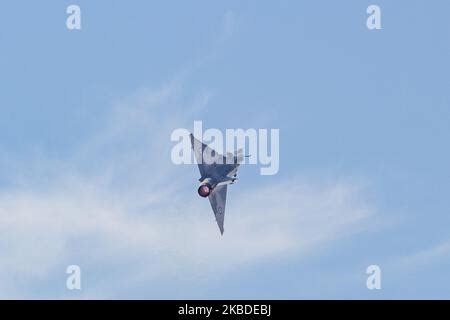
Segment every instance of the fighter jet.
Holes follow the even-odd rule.
[[[208,197],[215,216],[216,221],[222,235],[224,231],[224,219],[227,190],[228,184],[233,184],[237,179],[237,171],[239,166],[243,159],[242,148],[233,154],[229,153],[225,156],[221,155],[205,144],[195,138],[190,133],[191,144],[193,149],[200,173],[200,185],[198,189],[198,194],[204,198]]]

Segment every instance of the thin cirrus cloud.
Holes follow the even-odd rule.
[[[81,266],[83,278],[82,297],[113,298],[140,293],[145,297],[159,297],[162,289],[167,297],[177,295],[180,282],[211,277],[212,281],[220,283],[220,276],[269,258],[306,256],[319,246],[328,246],[341,237],[359,231],[367,225],[376,211],[366,200],[364,188],[356,183],[348,181],[310,181],[298,176],[252,187],[240,186],[230,191],[224,237],[220,236],[208,203],[195,195],[196,166],[190,166],[185,171],[170,162],[170,132],[192,118],[199,109],[206,106],[211,94],[203,91],[193,97],[186,107],[178,98],[183,89],[176,80],[157,90],[143,90],[117,103],[101,128],[67,159],[57,161],[40,157],[39,164],[42,168],[49,167],[46,181],[35,182],[32,175],[18,187],[4,188],[0,193],[0,241],[1,245],[0,274],[0,292],[2,297],[51,298],[66,297],[64,268],[71,263]],[[182,292],[186,298],[199,295],[194,286]],[[163,117],[167,105],[171,106],[171,113],[179,117]],[[149,287],[142,291],[142,285],[147,283]]]
[[[108,115],[98,121],[100,127],[76,148],[71,155],[63,158],[50,157],[43,151],[37,157],[12,163],[13,157],[7,161],[14,170],[6,174],[13,183],[0,189],[0,298],[49,298],[74,297],[65,287],[66,267],[72,264],[80,265],[82,272],[82,289],[75,298],[148,298],[199,297],[204,289],[189,284],[201,282],[205,285],[226,285],[222,277],[245,266],[249,267],[265,259],[297,257],[305,257],[320,246],[331,246],[337,239],[359,231],[368,226],[377,209],[367,201],[364,187],[355,181],[317,179],[313,181],[297,175],[284,179],[276,177],[263,185],[238,184],[230,192],[225,223],[225,236],[220,236],[209,203],[195,195],[197,168],[193,166],[179,167],[170,162],[170,133],[178,127],[189,127],[214,96],[214,92],[206,88],[191,95],[186,88],[186,79],[194,70],[214,57],[218,48],[235,30],[238,20],[232,11],[224,16],[222,27],[210,53],[197,60],[172,80],[155,90],[141,88],[129,96],[114,103]]]

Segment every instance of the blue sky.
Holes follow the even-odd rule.
[[[450,6],[447,1],[389,1],[336,3],[331,1],[167,1],[161,2],[75,1],[81,8],[82,30],[69,31],[66,27],[66,7],[73,2],[50,1],[34,3],[19,1],[3,4],[0,13],[0,121],[0,296],[26,298],[333,298],[337,299],[450,298],[450,223],[449,80],[450,29],[447,16]],[[280,128],[280,172],[274,176],[260,176],[257,166],[242,166],[239,183],[230,187],[224,237],[220,237],[208,203],[196,195],[198,174],[196,166],[174,166],[170,160],[170,133],[178,127],[192,128],[193,120],[202,120],[205,128]],[[65,267],[74,263],[82,268],[82,291],[67,291]],[[367,290],[365,269],[375,263],[382,269],[382,290]],[[381,6],[382,31],[366,29],[366,9],[371,3]]]

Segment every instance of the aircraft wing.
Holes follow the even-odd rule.
[[[238,168],[243,159],[242,149],[238,150],[233,156],[231,153],[231,163],[227,163],[227,157],[219,154],[216,154],[214,150],[205,144],[194,138],[193,134],[190,134],[191,143],[192,149],[193,149],[200,173],[202,178],[207,177],[227,176],[231,177],[236,174]],[[213,155],[218,161],[219,159],[223,162],[221,164],[215,163],[207,163],[204,160],[204,154]]]
[[[216,152],[205,144],[194,138],[194,136],[190,133],[191,145],[193,149],[200,173],[202,177],[213,177],[217,175],[216,168],[217,165],[214,163],[209,164],[204,162],[204,154],[210,154],[214,155]]]
[[[209,200],[211,204],[211,206],[214,212],[215,218],[220,230],[221,234],[223,234],[224,230],[224,220],[225,208],[227,192],[227,185],[218,185],[218,186],[214,188],[209,196]]]

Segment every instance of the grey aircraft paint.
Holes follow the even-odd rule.
[[[233,184],[237,178],[237,170],[243,159],[242,150],[237,151],[233,154],[221,155],[205,144],[195,138],[190,134],[191,143],[201,176],[199,180],[200,184],[198,191],[199,195],[203,197],[208,197],[221,233],[223,236],[224,228],[224,220],[227,190],[228,184]]]

